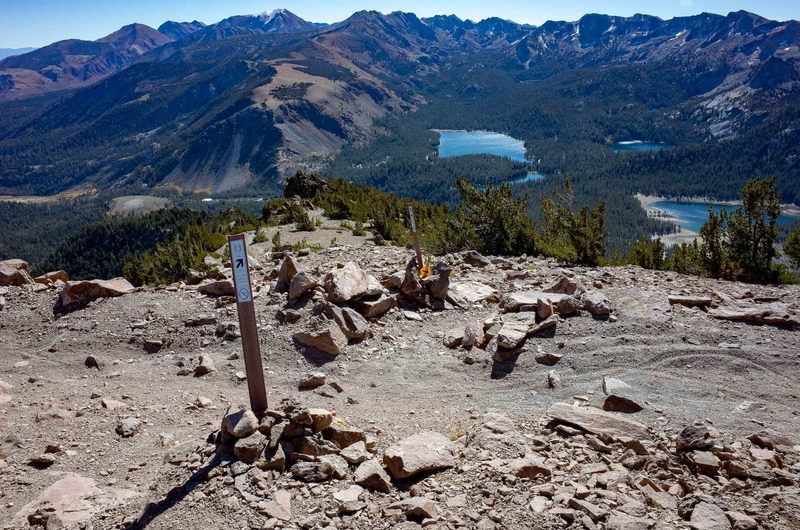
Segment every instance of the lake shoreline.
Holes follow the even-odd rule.
[[[659,202],[666,202],[671,201],[675,202],[696,203],[700,203],[714,205],[739,206],[743,203],[739,200],[720,200],[709,197],[699,196],[673,196],[649,195],[638,193],[633,195],[645,210],[652,209],[652,204]],[[781,213],[793,217],[800,217],[800,206],[790,203],[781,203]]]

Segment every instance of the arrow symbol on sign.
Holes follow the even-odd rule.
[[[241,268],[244,266],[244,262],[243,258],[238,258],[236,261],[236,269]]]

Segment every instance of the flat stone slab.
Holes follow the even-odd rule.
[[[555,403],[547,410],[547,416],[559,423],[563,423],[574,426],[593,434],[615,438],[627,437],[643,440],[648,440],[652,438],[649,428],[643,424],[593,407],[584,407],[572,405],[565,403]]]

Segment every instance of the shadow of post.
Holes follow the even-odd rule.
[[[206,480],[210,471],[221,464],[225,459],[223,455],[215,454],[213,458],[204,466],[199,469],[183,484],[172,488],[165,496],[162,500],[155,502],[150,502],[145,506],[135,522],[126,528],[126,530],[137,530],[146,528],[155,518],[162,514],[182,500],[196,488],[200,484]]]

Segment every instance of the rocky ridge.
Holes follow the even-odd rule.
[[[0,498],[6,527],[166,528],[175,526],[263,528],[650,528],[792,528],[797,526],[800,413],[792,380],[798,364],[798,290],[794,287],[749,286],[635,268],[568,268],[546,259],[485,257],[473,252],[440,257],[430,277],[420,278],[407,250],[368,244],[295,253],[264,253],[263,246],[251,245],[256,310],[271,402],[281,403],[260,420],[240,405],[247,395],[229,273],[223,263],[209,258],[209,273],[193,273],[191,282],[138,290],[119,281],[74,282],[57,273],[30,281],[21,262],[2,263],[5,305],[0,311],[0,407],[5,428],[0,453]]]

